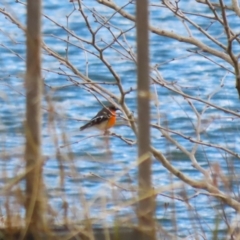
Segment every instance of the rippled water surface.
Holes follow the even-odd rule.
[[[63,212],[62,206],[64,201],[76,207],[70,213],[71,217],[78,214],[79,219],[85,215],[81,212],[83,205],[83,196],[91,206],[91,217],[98,218],[103,205],[110,211],[116,208],[116,202],[124,202],[136,193],[127,190],[130,186],[136,190],[137,182],[136,160],[137,150],[135,145],[130,146],[116,137],[88,137],[100,133],[93,131],[80,132],[79,128],[83,121],[92,118],[101,107],[94,95],[81,86],[71,85],[73,80],[81,81],[74,73],[55,58],[43,50],[43,69],[42,73],[45,83],[45,96],[43,100],[43,122],[42,126],[43,152],[45,158],[44,173],[45,182],[53,209],[61,216]],[[19,28],[0,14],[0,47],[1,85],[0,91],[1,109],[1,119],[0,123],[2,160],[0,164],[5,175],[0,183],[3,187],[6,178],[11,178],[24,170],[23,154],[24,148],[24,121],[25,103],[23,79],[25,68],[25,36]],[[179,84],[185,93],[206,100],[216,89],[220,90],[210,99],[215,105],[239,112],[239,100],[235,89],[234,76],[230,73],[199,55],[191,53],[196,47],[150,33],[151,66],[159,65],[158,69],[167,81]],[[67,27],[77,35],[84,39],[90,40],[90,34],[81,16],[68,1],[45,0],[43,4],[43,12],[47,17],[43,17],[43,38],[46,44],[64,58],[68,47],[68,60],[82,73],[97,81],[108,83],[108,85],[101,85],[119,97],[119,89],[113,84],[114,78],[100,60],[90,53],[84,52],[81,48],[97,53],[93,47],[67,34],[62,27]],[[162,124],[187,136],[194,137],[194,126],[197,122],[196,116],[186,99],[164,88],[151,85],[152,93],[157,91],[160,104],[159,108]],[[207,130],[200,137],[207,142],[224,146],[238,153],[239,137],[239,120],[210,106],[202,117],[203,127],[206,122]],[[166,155],[177,168],[196,180],[204,178],[193,166],[188,157],[164,138],[160,132],[153,128],[152,133],[152,144]],[[111,49],[104,51],[104,55],[121,79],[124,90],[136,87],[136,71],[135,64]],[[237,173],[239,168],[239,160],[215,148],[200,146],[195,156],[202,167],[208,168],[211,163],[218,162],[224,171],[228,171],[227,160],[231,159]],[[151,6],[151,24],[159,28],[165,28],[187,36],[186,28],[169,11]],[[210,197],[203,195],[190,201],[198,210],[198,214],[210,227],[205,232],[211,232],[215,218],[217,203],[207,204]],[[168,198],[158,194],[156,216],[166,228],[172,229],[172,212],[165,207],[165,203],[172,201]],[[165,168],[153,159],[153,184],[157,188],[179,180],[171,177]],[[179,230],[182,235],[189,234],[192,227],[190,218],[186,213],[187,209],[184,203],[176,201],[176,212],[179,220]],[[25,24],[26,11],[24,4],[10,1],[0,1],[0,8],[5,7],[20,23]],[[85,1],[89,9],[93,8],[105,17],[110,17],[114,11],[94,1]],[[112,130],[128,139],[136,140],[133,131],[121,122]],[[112,24],[126,31],[135,25],[117,14],[111,20]],[[123,45],[135,53],[135,30],[133,29],[124,34],[128,45],[121,39]],[[206,8],[192,1],[187,1],[190,3],[180,7],[189,12],[194,10],[206,14],[210,14]],[[96,38],[100,47],[106,44],[100,40],[109,41],[113,38],[106,29],[102,28]],[[136,117],[136,91],[126,95],[126,102]],[[225,43],[225,39],[219,35],[224,31],[217,23],[208,30],[214,36],[219,36],[218,40]],[[173,136],[189,151],[194,145],[180,136]],[[213,45],[209,39],[200,35],[198,30],[190,27],[193,34],[206,44]],[[132,206],[118,210],[119,216],[132,216]],[[205,29],[208,25],[206,19],[195,16],[190,17]],[[89,10],[84,8],[93,29],[99,27]],[[152,100],[152,123],[157,123],[157,110]],[[203,103],[194,102],[195,109],[200,112],[206,107]],[[214,56],[212,59],[230,69],[231,67]],[[53,121],[47,110],[51,106],[54,110]],[[238,25],[232,16],[231,27],[237,29]],[[119,188],[110,184],[112,180],[124,187]],[[134,5],[125,8],[134,15]],[[112,223],[114,217],[110,214],[105,218]],[[68,46],[64,41],[68,39],[75,46]],[[224,77],[224,86],[220,88],[220,83]],[[123,5],[125,1],[116,1],[119,5]],[[189,188],[189,195],[194,194],[193,190]],[[239,45],[233,47],[239,52]],[[96,96],[102,101],[102,96]],[[208,120],[214,117],[213,122]],[[64,73],[69,74],[68,78]]]

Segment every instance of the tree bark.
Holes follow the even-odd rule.
[[[26,36],[27,54],[25,83],[26,91],[26,123],[25,127],[26,141],[25,151],[26,167],[26,201],[25,205],[26,209],[26,229],[27,233],[32,235],[33,239],[37,239],[38,231],[42,230],[43,224],[42,185],[42,168],[41,145],[41,107],[42,89],[41,66],[41,0],[27,0],[27,27]]]
[[[150,99],[149,82],[149,48],[148,31],[149,27],[148,22],[148,0],[136,0],[137,11],[136,15],[137,35],[137,64],[138,86],[138,153],[139,165],[138,170],[139,198],[138,210],[139,228],[142,233],[139,239],[155,239],[155,234],[153,217],[154,207],[154,199],[152,195],[151,174],[151,166],[150,143],[150,108],[149,103]]]

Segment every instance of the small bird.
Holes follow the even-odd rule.
[[[118,108],[113,105],[108,106],[104,107],[96,114],[96,116],[92,118],[89,122],[82,126],[80,128],[81,131],[87,128],[94,127],[95,127],[100,130],[102,130],[106,132],[107,130],[115,125],[116,119],[116,111],[119,110]]]

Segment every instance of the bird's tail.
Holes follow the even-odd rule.
[[[81,131],[89,127],[91,125],[88,123],[80,127],[80,131]]]
[[[84,130],[85,128],[85,126],[81,126],[83,127],[80,127],[80,131]]]

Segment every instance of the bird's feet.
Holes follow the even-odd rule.
[[[105,130],[104,135],[104,136],[109,135],[110,135],[111,132],[109,130]]]

